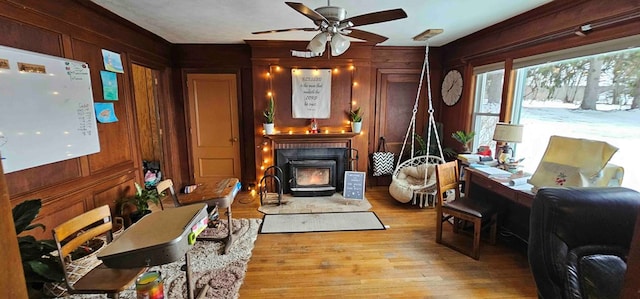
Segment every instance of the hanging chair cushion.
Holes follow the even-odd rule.
[[[405,180],[408,184],[413,185],[423,185],[425,176],[426,175],[428,179],[426,185],[429,185],[431,183],[435,183],[435,176],[433,175],[435,171],[435,166],[430,164],[421,164],[423,165],[405,167],[401,169],[398,175],[398,179]]]
[[[434,187],[436,183],[435,168],[435,164],[439,164],[442,163],[442,159],[432,156],[420,156],[403,162],[394,173],[391,184],[389,187],[390,194],[399,202],[406,203],[412,199],[415,191],[428,189]],[[425,174],[428,177],[425,184]]]

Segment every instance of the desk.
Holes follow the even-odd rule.
[[[535,194],[531,192],[530,184],[513,187],[508,184],[509,178],[505,178],[491,177],[477,169],[466,167],[464,168],[465,190],[465,194],[474,198],[483,198],[487,201],[498,206],[499,216],[499,226],[507,229],[524,241],[528,240],[529,228],[529,215]]]
[[[513,187],[508,184],[508,178],[491,177],[477,169],[467,167],[465,170],[465,194],[470,194],[472,185],[478,186],[486,190],[497,194],[507,199],[516,203],[530,208],[532,204],[535,194],[531,192],[530,184],[522,187],[519,186]]]
[[[233,231],[231,207],[235,197],[239,191],[241,186],[237,178],[228,178],[218,181],[199,184],[197,188],[193,192],[186,194],[180,194],[178,197],[178,201],[180,205],[190,205],[196,203],[205,203],[211,207],[217,207],[218,209],[222,209],[226,208],[227,212],[228,228],[228,234],[224,241],[225,241],[225,248],[224,252],[228,253],[230,248],[233,243],[234,239],[232,231]],[[210,238],[201,238],[203,239],[214,240]]]

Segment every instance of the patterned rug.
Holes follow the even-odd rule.
[[[203,289],[206,283],[210,286],[204,298],[238,298],[238,293],[244,278],[261,222],[261,219],[233,219],[235,241],[228,254],[223,254],[224,242],[204,241],[198,241],[191,249],[190,254],[192,271],[195,283],[194,294],[198,294]],[[185,272],[180,269],[185,263],[184,257],[179,261],[160,266],[151,267],[148,271],[160,271],[164,282],[165,298],[188,298],[187,292]],[[202,234],[217,238],[226,236],[227,226],[226,220],[222,220],[217,228],[207,229]],[[135,284],[128,289],[120,293],[120,298],[132,299],[136,298]],[[63,298],[107,298],[106,295],[74,295]]]
[[[308,213],[350,212],[367,211],[373,207],[371,205],[367,199],[359,200],[345,199],[340,193],[336,193],[331,196],[307,197],[295,197],[288,194],[284,194],[280,205],[277,205],[277,201],[271,200],[258,208],[259,211],[265,214],[285,214]]]

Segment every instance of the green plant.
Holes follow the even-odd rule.
[[[274,122],[275,112],[275,106],[273,98],[271,96],[268,102],[267,107],[263,112],[264,118],[265,116],[265,123],[269,123],[269,124]]]
[[[156,189],[149,189],[143,188],[135,181],[136,192],[135,196],[121,199],[117,201],[120,206],[121,215],[123,214],[124,210],[128,205],[132,205],[136,207],[137,211],[141,212],[149,209],[149,201],[159,206],[161,194],[158,193]]]
[[[414,138],[418,146],[419,147],[415,148],[414,155],[419,156],[424,155],[428,155],[428,153],[426,143],[424,139],[419,134],[415,134],[414,132]]]
[[[439,155],[439,152],[428,152],[426,142],[423,137],[417,134],[414,134],[414,137],[418,146],[415,150],[415,151],[414,155],[418,156],[423,155]],[[447,157],[448,158],[455,158],[458,154],[456,151],[448,147],[442,149],[443,156]]]
[[[362,120],[361,107],[359,107],[354,110],[349,111],[349,116],[351,121],[354,122],[361,122]]]
[[[41,292],[44,283],[49,282],[63,282],[64,274],[58,258],[51,255],[57,248],[55,241],[51,239],[37,240],[31,235],[17,236],[27,288],[31,294]],[[24,232],[39,227],[45,230],[45,226],[39,223],[31,224],[38,214],[41,208],[41,199],[33,199],[22,202],[12,209],[12,215],[15,226],[16,236]]]
[[[461,143],[463,147],[463,151],[468,153],[469,149],[469,145],[475,136],[475,132],[471,131],[472,132],[459,131],[455,131],[457,132],[452,133],[452,138]]]
[[[456,151],[451,148],[448,147],[443,149],[444,156],[451,159],[451,158],[455,158],[458,154]]]

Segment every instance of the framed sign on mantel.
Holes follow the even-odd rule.
[[[292,118],[315,119],[325,119],[330,118],[331,106],[331,69],[292,69]]]

